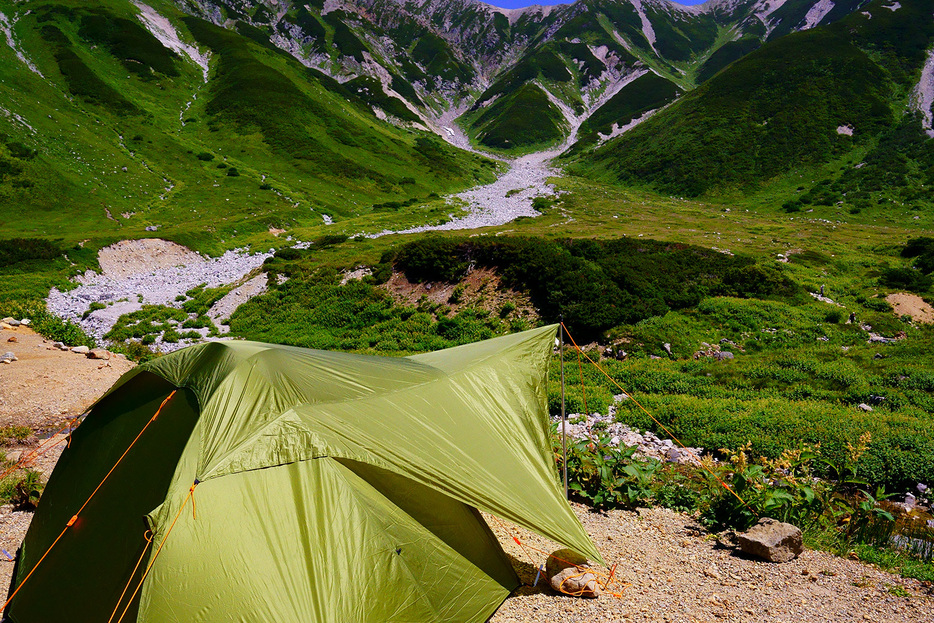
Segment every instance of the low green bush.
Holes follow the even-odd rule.
[[[33,431],[28,427],[19,425],[11,425],[9,426],[0,427],[0,446],[7,446],[22,443],[33,435]]]
[[[925,274],[918,270],[911,268],[897,267],[893,268],[884,269],[879,280],[880,284],[885,286],[897,288],[903,288],[914,292],[923,293],[928,291],[934,282],[934,278]]]

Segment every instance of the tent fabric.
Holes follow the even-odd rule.
[[[479,509],[522,525],[596,560],[603,561],[562,494],[548,436],[546,405],[547,368],[556,329],[555,325],[437,352],[401,358],[375,357],[248,342],[216,342],[194,346],[143,364],[126,374],[91,411],[53,474],[22,549],[15,583],[22,580],[90,492],[145,420],[174,387],[182,390],[143,438],[119,469],[147,485],[124,503],[133,482],[108,483],[87,508],[86,525],[120,507],[109,521],[120,526],[68,533],[7,610],[12,621],[61,620],[61,599],[39,604],[42,591],[62,592],[60,583],[80,569],[104,568],[109,587],[74,596],[68,620],[107,619],[144,546],[146,526],[159,544],[175,520],[176,524],[154,562],[126,621],[484,621],[519,582]],[[183,509],[194,481],[196,514]]]

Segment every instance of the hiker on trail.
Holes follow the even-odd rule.
[[[820,296],[824,297],[824,289],[825,287],[823,283],[820,287]]]

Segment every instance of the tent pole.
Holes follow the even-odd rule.
[[[565,380],[564,369],[563,346],[564,348],[563,337],[564,330],[563,321],[563,314],[561,317],[561,324],[559,327],[559,347],[560,365],[561,387],[561,410],[562,432],[563,480],[565,497],[568,498],[567,454],[567,438],[566,421],[565,398]]]

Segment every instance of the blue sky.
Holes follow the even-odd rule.
[[[562,2],[558,0],[482,0],[489,4],[502,8],[512,9],[513,8],[519,8],[535,4],[544,5],[567,4],[573,0],[565,0]],[[680,0],[679,4],[690,5],[700,4],[704,0]]]

